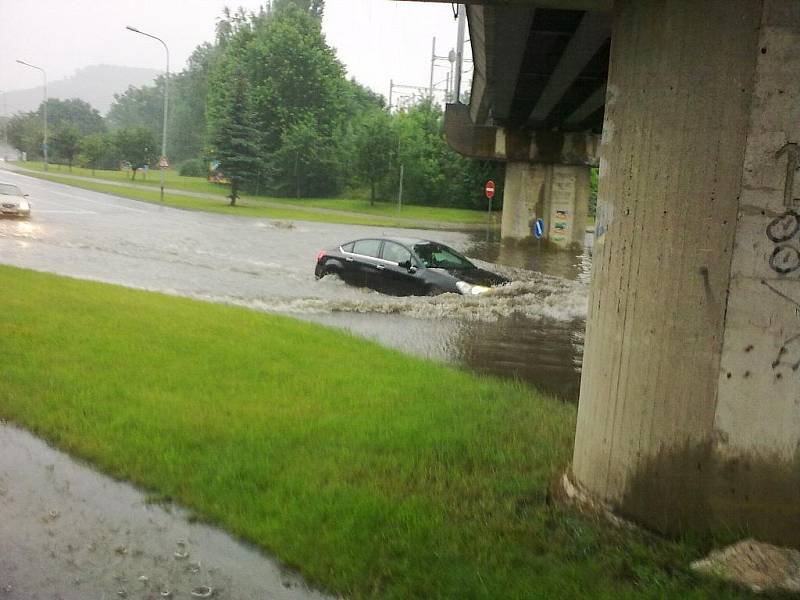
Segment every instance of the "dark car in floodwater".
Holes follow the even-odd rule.
[[[395,295],[434,295],[451,292],[466,295],[478,295],[488,292],[492,286],[508,283],[508,279],[498,274],[479,268],[459,253],[446,245],[428,240],[405,238],[367,238],[347,242],[333,249],[320,251],[317,256],[315,275],[320,278],[330,274],[336,274],[349,284],[368,287],[383,293]]]

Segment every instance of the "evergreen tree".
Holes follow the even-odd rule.
[[[252,115],[248,109],[248,83],[246,77],[240,72],[235,72],[224,94],[219,96],[217,102],[210,111],[213,116],[213,125],[210,134],[210,151],[219,163],[219,168],[230,183],[230,206],[235,205],[241,189],[256,178],[259,164],[256,141],[259,132],[252,125]]]

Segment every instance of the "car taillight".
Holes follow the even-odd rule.
[[[320,262],[326,255],[324,250],[320,250],[317,255],[316,258],[316,262]]]

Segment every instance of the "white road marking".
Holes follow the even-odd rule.
[[[117,208],[133,212],[146,213],[150,213],[153,211],[139,209],[105,201],[93,200],[85,197],[72,194],[54,189],[46,183],[57,186],[62,185],[66,185],[39,179],[23,174],[4,170],[3,175],[9,174],[14,176],[23,177],[27,181],[33,180],[37,183],[29,186],[35,188],[39,187],[49,194],[55,194],[76,200],[97,204],[110,208]],[[32,198],[31,200],[47,202],[47,198]],[[102,192],[97,192],[86,190],[91,193],[102,194]],[[112,196],[108,195],[110,199],[119,199]]]
[[[103,201],[94,200],[81,196],[55,190],[49,189],[47,193],[57,194],[66,197],[95,204],[98,204],[110,208],[117,208],[134,212],[143,213],[148,213],[152,211],[139,209]]]
[[[98,214],[94,211],[84,210],[33,210],[32,212],[35,214]]]

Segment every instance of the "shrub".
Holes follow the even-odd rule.
[[[179,173],[181,176],[204,177],[209,173],[205,162],[200,159],[188,159],[180,164],[179,169]]]

